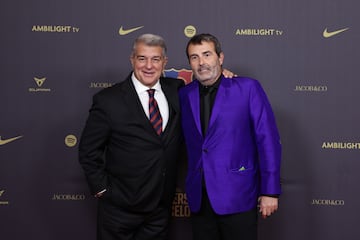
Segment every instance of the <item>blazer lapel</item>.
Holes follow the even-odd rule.
[[[199,87],[199,83],[200,82],[196,81],[196,85],[195,83],[192,88],[189,91],[189,95],[188,93],[190,107],[195,121],[195,123],[199,133],[200,134],[202,135],[201,121],[200,118],[200,100]]]
[[[157,136],[148,118],[145,113],[139,98],[137,94],[134,86],[132,82],[131,77],[130,77],[124,81],[127,81],[125,85],[123,95],[127,106],[134,106],[132,107],[131,107],[134,114],[138,120],[140,124],[144,126],[144,129],[150,133],[154,133],[154,136]]]
[[[209,132],[216,121],[216,120],[221,112],[223,104],[226,103],[227,90],[228,92],[230,85],[230,83],[226,78],[222,77],[221,82],[220,84],[217,92],[216,97],[212,110],[209,122],[208,131]]]

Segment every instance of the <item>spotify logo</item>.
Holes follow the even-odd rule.
[[[69,147],[73,147],[77,144],[77,140],[76,136],[72,135],[67,135],[65,138],[65,145]]]
[[[185,36],[189,37],[189,38],[194,36],[196,33],[196,28],[194,26],[190,25],[189,25],[185,27],[184,32]]]

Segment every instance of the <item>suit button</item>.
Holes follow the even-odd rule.
[[[205,153],[208,153],[208,149],[203,149],[204,154]]]

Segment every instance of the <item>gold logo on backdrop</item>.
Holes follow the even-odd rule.
[[[348,30],[350,28],[345,28],[334,31],[330,31],[330,33],[326,27],[325,30],[323,32],[323,37],[325,38],[329,38],[339,34],[343,32]]]
[[[131,33],[140,29],[144,27],[145,26],[141,26],[128,29],[125,30],[122,25],[119,30],[119,35],[123,36]]]
[[[28,88],[29,92],[49,92],[52,90],[49,88],[44,88],[42,87],[46,79],[46,77],[38,78],[40,77],[34,77],[33,79],[35,82],[37,86],[37,88]]]
[[[72,135],[67,135],[65,138],[65,145],[69,147],[73,147],[76,146],[77,142],[77,140],[76,136]]]
[[[299,92],[326,92],[328,91],[328,87],[324,85],[297,85],[296,87],[295,85],[294,91]]]
[[[186,217],[186,218],[190,217],[190,208],[189,208],[187,199],[186,194],[181,189],[177,188],[176,191],[174,199],[172,205],[172,216],[175,217]]]
[[[23,137],[24,136],[19,136],[11,138],[6,139],[2,139],[1,135],[0,137],[0,145],[4,145],[12,142],[18,139]]]
[[[40,32],[59,33],[69,33],[73,32],[76,33],[80,31],[80,28],[72,26],[66,25],[33,25],[32,28],[32,32]]]
[[[282,36],[284,33],[284,31],[279,29],[268,28],[250,29],[246,28],[244,29],[238,29],[235,31],[235,35],[240,36]]]
[[[113,83],[105,82],[91,82],[89,86],[89,88],[107,88],[113,86],[111,85],[115,85]]]
[[[314,199],[311,201],[311,205],[315,205],[330,206],[343,206],[345,205],[345,201],[343,200],[325,199]]]
[[[184,28],[184,33],[186,37],[190,38],[196,35],[196,31],[197,32],[195,27],[191,25],[189,25]]]
[[[51,200],[58,201],[82,201],[86,199],[86,196],[83,194],[66,194],[56,193],[55,195],[54,193],[51,199]]]
[[[45,76],[44,78],[40,78],[34,77],[34,79],[38,87],[41,87],[45,81],[46,80]]]
[[[10,203],[7,201],[1,201],[0,199],[0,205],[7,205]],[[5,191],[6,190],[0,190],[0,197],[1,199],[3,195]]]
[[[324,149],[338,149],[355,150],[359,150],[360,148],[360,143],[358,142],[323,142],[322,147]]]

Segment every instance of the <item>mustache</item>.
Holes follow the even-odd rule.
[[[200,72],[204,70],[211,70],[211,67],[207,65],[202,65],[204,66],[200,66],[198,69],[199,73]]]

